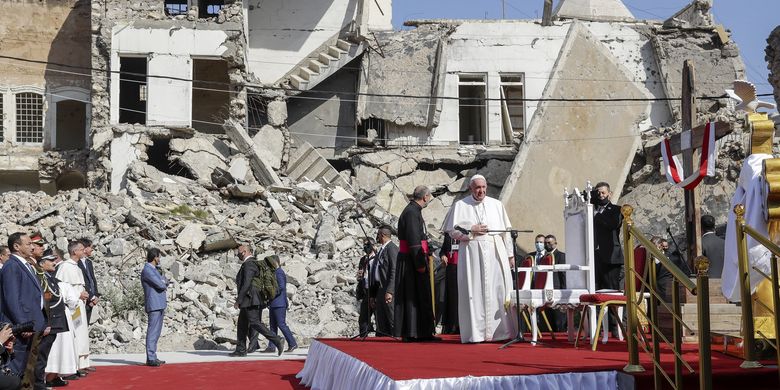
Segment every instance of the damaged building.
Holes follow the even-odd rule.
[[[710,1],[695,0],[666,21],[636,19],[620,0],[561,0],[539,20],[408,20],[408,30],[392,31],[392,2],[359,0],[305,1],[158,0],[141,2],[96,0],[13,4],[20,12],[3,16],[21,31],[4,30],[8,56],[42,60],[43,64],[17,62],[2,76],[4,163],[4,189],[54,190],[85,186],[112,192],[155,192],[171,185],[197,183],[210,189],[238,183],[251,193],[253,188],[308,180],[339,185],[373,201],[391,216],[399,214],[417,184],[431,185],[438,198],[424,211],[431,227],[437,228],[450,205],[467,191],[467,179],[477,171],[488,177],[490,194],[502,198],[518,226],[532,220],[536,231],[561,232],[560,222],[547,214],[560,208],[562,190],[591,180],[608,181],[620,195],[644,134],[677,124],[682,61],[690,59],[701,74],[710,75],[696,86],[699,96],[718,96],[735,79],[744,78],[744,67],[729,33],[713,21]],[[725,100],[699,99],[699,113],[715,114],[727,104]],[[17,45],[10,42],[32,34],[48,38]]]

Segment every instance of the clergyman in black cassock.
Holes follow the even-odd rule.
[[[394,330],[394,337],[402,337],[404,341],[425,341],[434,340],[435,328],[430,277],[430,271],[428,261],[429,250],[425,225],[422,215],[422,209],[432,198],[430,191],[426,186],[418,186],[414,191],[414,199],[408,204],[399,217],[398,227],[399,249],[396,274],[397,286],[395,299]]]

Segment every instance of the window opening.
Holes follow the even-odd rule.
[[[185,15],[188,11],[188,0],[165,0],[165,12],[167,16]]]
[[[147,62],[147,58],[143,57],[120,57],[120,64],[119,123],[134,123],[145,124],[147,111],[146,102]]]
[[[501,82],[500,87],[502,108],[501,109],[502,125],[505,143],[511,143],[512,139],[517,136],[522,135],[524,131],[524,111],[525,105],[523,100],[524,96],[524,81],[522,73],[513,75],[501,75]]]
[[[201,0],[199,3],[199,17],[201,18],[214,17],[218,16],[219,12],[224,6],[224,0]]]
[[[230,95],[228,71],[228,65],[226,61],[213,59],[193,59],[192,120],[192,127],[202,132],[214,134],[220,134],[225,133],[222,124],[229,117]]]
[[[486,112],[487,108],[486,99],[486,84],[484,75],[476,74],[463,74],[459,76],[459,135],[460,143],[465,144],[483,144],[486,140]]]
[[[20,143],[43,143],[43,96],[39,94],[31,92],[24,92],[16,95],[16,141]]]

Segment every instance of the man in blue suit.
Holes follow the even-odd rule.
[[[160,262],[161,251],[156,248],[152,248],[147,251],[147,263],[145,264],[141,273],[141,280],[144,291],[145,303],[145,309],[148,315],[148,321],[146,341],[146,366],[158,367],[166,362],[157,359],[156,351],[158,340],[161,334],[163,324],[164,312],[167,305],[166,291],[168,282],[157,268]]]
[[[32,245],[28,235],[16,232],[10,235],[8,239],[8,246],[12,253],[11,257],[0,270],[0,300],[2,317],[13,324],[19,324],[31,322],[35,333],[41,332],[43,336],[48,335],[49,331],[43,309],[43,294],[41,286],[34,269],[27,259],[32,257]],[[9,370],[19,377],[23,376],[31,346],[33,333],[23,333],[21,338],[17,339],[14,345],[14,355],[8,366]]]
[[[270,262],[275,269],[275,276],[277,280],[278,288],[277,294],[273,299],[269,305],[269,321],[270,329],[273,334],[277,334],[277,329],[281,331],[289,347],[285,352],[291,353],[298,347],[295,339],[286,323],[286,314],[288,307],[288,302],[286,290],[286,274],[280,265],[280,261],[277,255],[266,256],[266,261]],[[276,348],[273,343],[269,343],[268,348],[263,352],[275,352]]]

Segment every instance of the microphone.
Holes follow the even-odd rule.
[[[467,236],[470,232],[470,230],[464,228],[459,226],[455,226],[455,230],[456,230],[464,234],[467,234]]]

